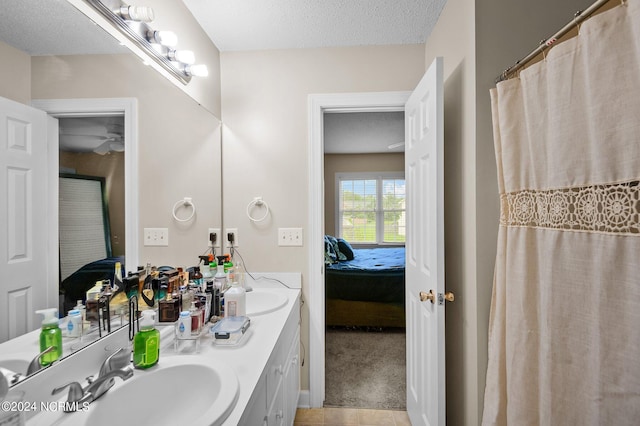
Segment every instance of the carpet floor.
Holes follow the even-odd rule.
[[[406,410],[405,329],[390,329],[382,331],[369,331],[358,329],[327,328],[326,332],[325,377],[325,407],[342,407],[399,410]]]

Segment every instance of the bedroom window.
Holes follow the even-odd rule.
[[[373,244],[403,244],[405,240],[406,227],[405,204],[405,182],[403,173],[379,173],[375,174],[336,174],[337,190],[337,221],[338,235],[350,243]]]

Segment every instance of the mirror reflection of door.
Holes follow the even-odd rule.
[[[124,115],[105,115],[93,117],[69,117],[59,118],[59,170],[61,174],[59,198],[60,268],[60,314],[64,315],[76,305],[77,300],[83,300],[86,291],[99,280],[112,279],[116,261],[124,264],[125,246],[124,199]]]

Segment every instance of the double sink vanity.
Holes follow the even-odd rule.
[[[128,327],[123,327],[13,385],[8,395],[20,395],[22,401],[13,407],[22,409],[27,425],[44,426],[138,424],[169,425],[179,424],[200,425],[292,425],[298,401],[300,365],[299,351],[300,331],[301,278],[299,273],[262,274],[262,276],[275,276],[280,282],[263,279],[247,282],[254,289],[246,294],[247,313],[251,325],[237,345],[220,345],[208,334],[209,324],[196,345],[187,353],[174,344],[174,327],[160,325],[160,359],[157,365],[145,370],[133,370],[130,360],[131,345]],[[1,354],[13,354],[0,359],[0,366],[10,369],[27,365],[37,352],[39,330],[21,336],[18,342],[12,341],[0,345]],[[105,383],[109,384],[105,392],[94,400],[87,398],[88,391],[101,387]],[[117,364],[113,361],[126,353],[123,363]],[[25,349],[26,343],[33,344],[35,353]]]

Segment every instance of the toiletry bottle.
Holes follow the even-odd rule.
[[[78,300],[76,306],[72,309],[77,310],[79,310],[81,314],[82,321],[81,334],[85,334],[84,333],[85,328],[88,328],[89,324],[86,319],[86,309],[82,302],[82,300]]]
[[[226,291],[224,295],[224,302],[225,306],[224,313],[225,317],[242,316],[246,316],[246,294],[245,289],[241,287],[237,281],[232,284],[231,288]]]
[[[191,305],[192,299],[192,295],[189,291],[187,286],[185,285],[180,287],[181,301],[182,299],[181,311],[185,310],[189,310]]]
[[[72,338],[76,338],[82,336],[82,330],[83,324],[81,311],[77,309],[73,309],[68,312],[67,325],[67,336]]]
[[[229,274],[233,268],[233,264],[232,262],[231,255],[230,254],[226,254],[225,257],[224,268],[224,272],[227,274]]]
[[[202,318],[202,314],[200,310],[196,305],[196,301],[192,301],[191,306],[189,311],[191,320],[191,336],[199,336],[201,331],[202,323],[201,324]]]
[[[40,352],[44,352],[48,347],[54,347],[55,349],[41,357],[40,362],[42,366],[46,366],[54,362],[62,356],[62,334],[58,324],[58,309],[54,308],[50,308],[36,311],[37,314],[42,314],[43,316],[42,326],[39,340],[40,344]]]
[[[201,288],[203,280],[203,276],[200,270],[200,268],[201,267],[198,266],[194,267],[193,280],[195,285]]]
[[[214,287],[219,289],[223,292],[227,287],[228,278],[224,270],[224,262],[225,256],[218,256],[218,260],[217,271],[214,277]]]
[[[159,306],[158,310],[159,314],[159,322],[175,322],[178,318],[179,314],[181,310],[180,303],[179,299],[174,299],[172,293],[167,293],[166,298],[159,301]]]
[[[113,292],[115,293],[119,291],[122,291],[124,286],[123,285],[122,272],[121,265],[120,261],[115,263],[115,268],[112,287]]]
[[[176,324],[176,339],[187,339],[191,337],[191,316],[190,311],[181,311],[178,320]]]
[[[142,311],[142,317],[140,320],[140,331],[135,335],[133,343],[133,363],[136,368],[145,369],[154,365],[159,361],[160,343],[160,335],[158,330],[154,328],[154,322],[155,312],[152,310]]]

